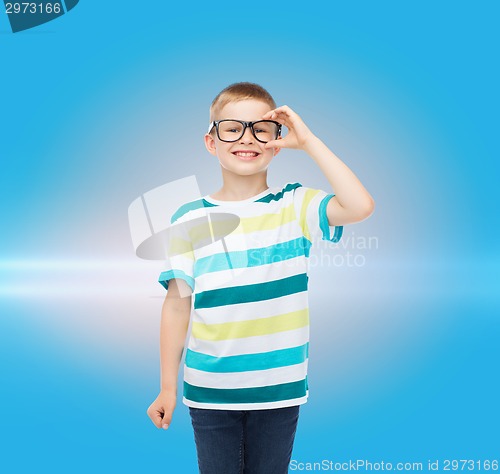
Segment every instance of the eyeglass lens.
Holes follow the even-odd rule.
[[[237,141],[243,136],[245,129],[244,124],[236,121],[227,121],[220,121],[218,126],[219,138],[224,141]],[[256,139],[262,142],[267,142],[277,138],[278,129],[278,125],[271,121],[267,121],[262,121],[254,122],[253,127],[254,135]]]

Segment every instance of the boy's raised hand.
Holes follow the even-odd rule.
[[[157,428],[169,429],[167,428],[171,423],[172,417],[176,404],[176,394],[162,390],[154,402],[150,406],[147,411],[148,415]]]
[[[305,145],[315,136],[305,124],[298,114],[293,111],[290,107],[284,105],[268,112],[262,116],[262,119],[267,120],[274,120],[287,127],[288,131],[287,135],[285,137],[270,141],[265,144],[263,148],[281,148],[304,149]]]

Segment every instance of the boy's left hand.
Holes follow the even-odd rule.
[[[297,113],[296,113],[289,107],[285,105],[268,112],[262,116],[262,119],[267,120],[274,120],[287,127],[288,131],[287,135],[285,137],[270,141],[265,144],[263,148],[282,148],[303,149],[306,145],[314,136],[313,134],[305,124]]]

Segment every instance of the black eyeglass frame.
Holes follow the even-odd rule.
[[[252,133],[256,140],[262,143],[269,143],[266,141],[260,140],[257,136],[254,129],[254,125],[263,122],[271,122],[277,124],[277,131],[275,139],[281,136],[282,124],[276,121],[272,120],[261,120],[252,122],[248,122],[235,119],[224,119],[210,122],[208,132],[209,135],[215,125],[217,136],[221,141],[226,142],[235,142],[241,139],[244,135],[247,127],[250,127]],[[234,140],[224,140],[220,138],[219,131],[219,123],[224,122],[230,122],[238,122],[244,126],[241,136]]]

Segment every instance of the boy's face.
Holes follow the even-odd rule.
[[[229,171],[239,175],[251,175],[264,171],[269,165],[272,159],[281,149],[277,148],[264,149],[264,143],[257,141],[249,127],[247,127],[243,136],[238,140],[234,142],[224,142],[218,139],[214,126],[214,128],[210,134],[206,134],[204,138],[207,149],[212,155],[217,156],[222,167]],[[236,102],[229,102],[220,112],[220,116],[215,117],[215,120],[229,119],[233,119],[245,121],[255,121],[262,120],[262,116],[266,113],[271,110],[270,106],[264,102],[253,99],[249,99]],[[249,156],[249,152],[253,152],[257,154],[255,157]]]

